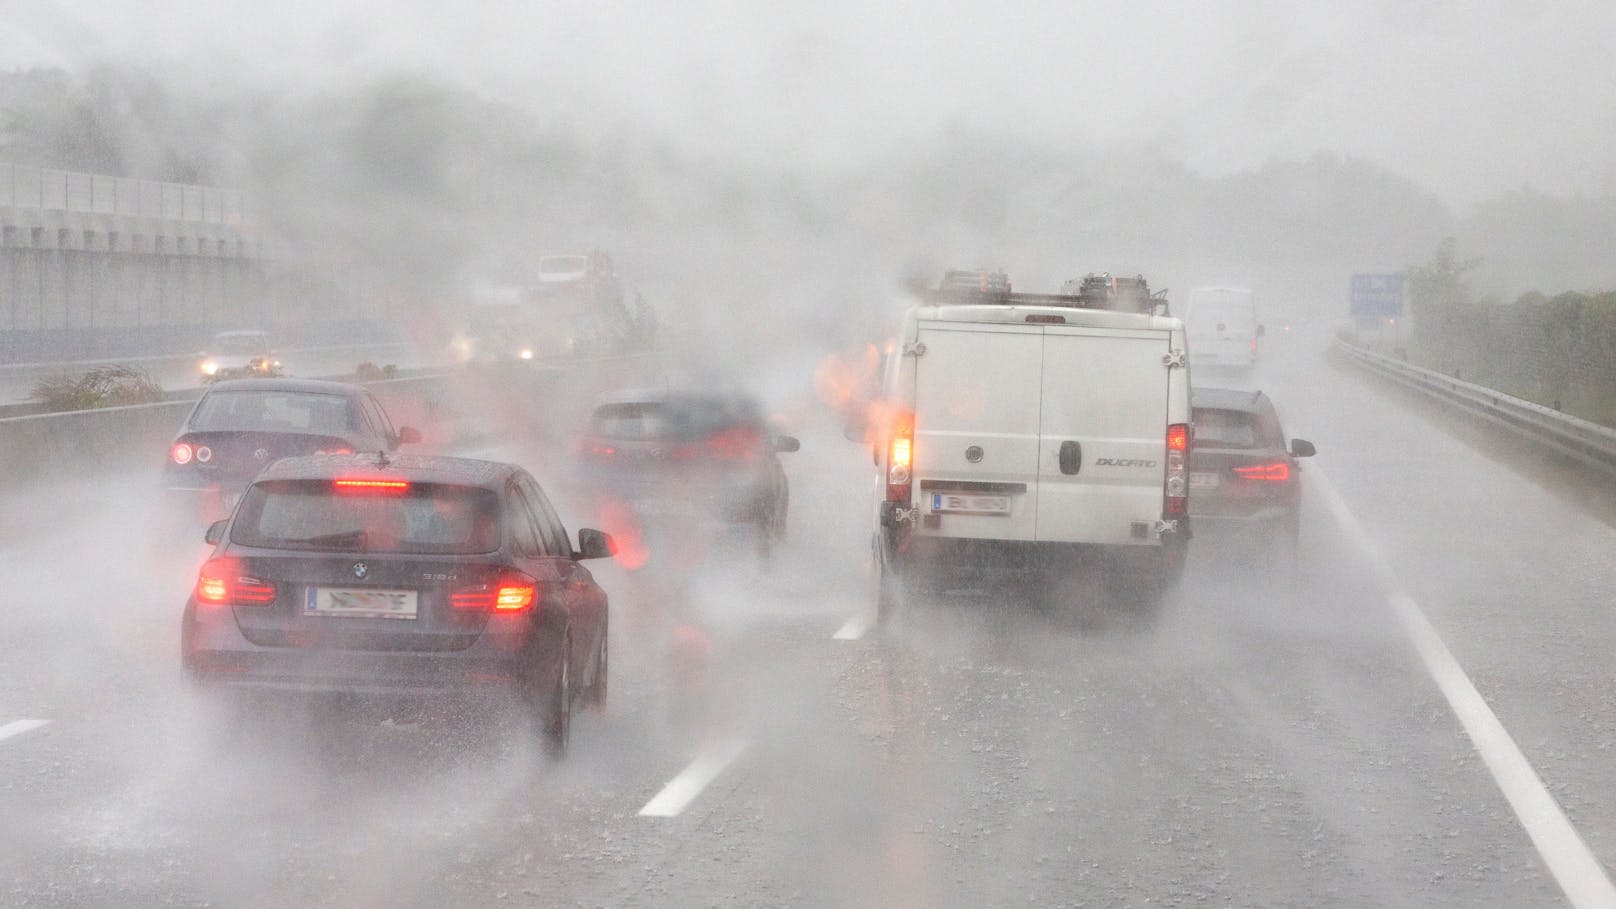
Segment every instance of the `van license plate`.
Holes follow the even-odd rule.
[[[310,615],[370,618],[413,619],[417,617],[418,592],[411,590],[391,590],[319,587],[308,589],[304,613]]]
[[[967,495],[934,493],[931,502],[931,511],[951,513],[972,514],[1007,515],[1011,510],[1010,496]]]

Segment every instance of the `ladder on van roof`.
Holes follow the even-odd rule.
[[[950,272],[939,287],[925,295],[925,301],[932,305],[986,304],[1048,306],[1128,312],[1164,316],[1169,314],[1166,290],[1151,292],[1143,276],[1119,277],[1104,273],[1091,273],[1083,278],[1066,281],[1059,294],[1011,292],[1008,280],[988,282],[973,285],[957,279],[961,272]]]

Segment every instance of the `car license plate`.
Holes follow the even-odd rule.
[[[934,493],[931,500],[931,511],[952,513],[971,514],[1005,515],[1011,512],[1010,496],[967,495]]]
[[[1219,487],[1220,479],[1218,473],[1209,471],[1192,471],[1190,475],[1190,489],[1212,489]]]
[[[372,618],[413,619],[417,617],[418,592],[413,590],[387,590],[360,588],[334,588],[318,587],[308,589],[304,613],[308,615]]]

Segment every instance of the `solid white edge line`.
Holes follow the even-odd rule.
[[[1415,599],[1400,586],[1387,559],[1350,510],[1336,488],[1315,465],[1306,472],[1338,522],[1368,559],[1387,591],[1389,605],[1433,680],[1437,685],[1523,827],[1572,906],[1581,909],[1616,909],[1616,887],[1518,746],[1459,664]]]
[[[841,640],[857,640],[862,638],[868,631],[869,624],[863,616],[855,615],[847,620],[834,634],[832,639]]]
[[[23,734],[46,725],[51,721],[39,719],[20,719],[0,726],[0,740]]]
[[[692,763],[665,785],[639,812],[640,817],[676,817],[733,762],[744,752],[747,742],[737,739],[731,739],[723,742],[699,755]]]

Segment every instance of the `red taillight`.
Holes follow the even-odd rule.
[[[1280,482],[1289,481],[1291,474],[1290,463],[1283,461],[1273,463],[1238,467],[1233,468],[1233,472],[1239,477],[1250,480]]]
[[[195,593],[198,602],[213,605],[267,605],[275,602],[277,591],[272,583],[241,574],[239,563],[231,559],[213,559],[206,563],[200,571]]]
[[[1170,424],[1167,429],[1166,440],[1166,470],[1164,484],[1164,501],[1163,512],[1164,518],[1177,518],[1187,515],[1188,473],[1188,456],[1191,440],[1189,424]]]
[[[336,492],[344,494],[400,494],[408,490],[409,482],[400,480],[372,479],[338,479],[333,481],[333,485]]]
[[[337,448],[321,449],[316,453],[328,455],[351,455],[355,453],[353,448],[346,447],[335,447]]]
[[[1173,424],[1168,427],[1167,438],[1167,446],[1169,451],[1186,452],[1189,447],[1189,428],[1187,424]]]
[[[495,583],[490,583],[453,592],[450,596],[451,609],[466,611],[490,611],[508,613],[524,611],[532,607],[538,598],[538,585],[534,579],[524,574],[513,572],[505,574]]]
[[[913,472],[913,446],[914,424],[913,415],[900,413],[893,421],[889,437],[886,484],[887,488],[886,499],[890,501],[908,502],[911,496]]]
[[[192,446],[183,442],[179,442],[174,444],[171,450],[170,457],[174,464],[181,465],[188,464],[192,460],[194,453]]]
[[[578,447],[581,455],[597,458],[608,459],[616,456],[617,452],[616,447],[602,440],[592,439],[585,439],[580,442]]]

